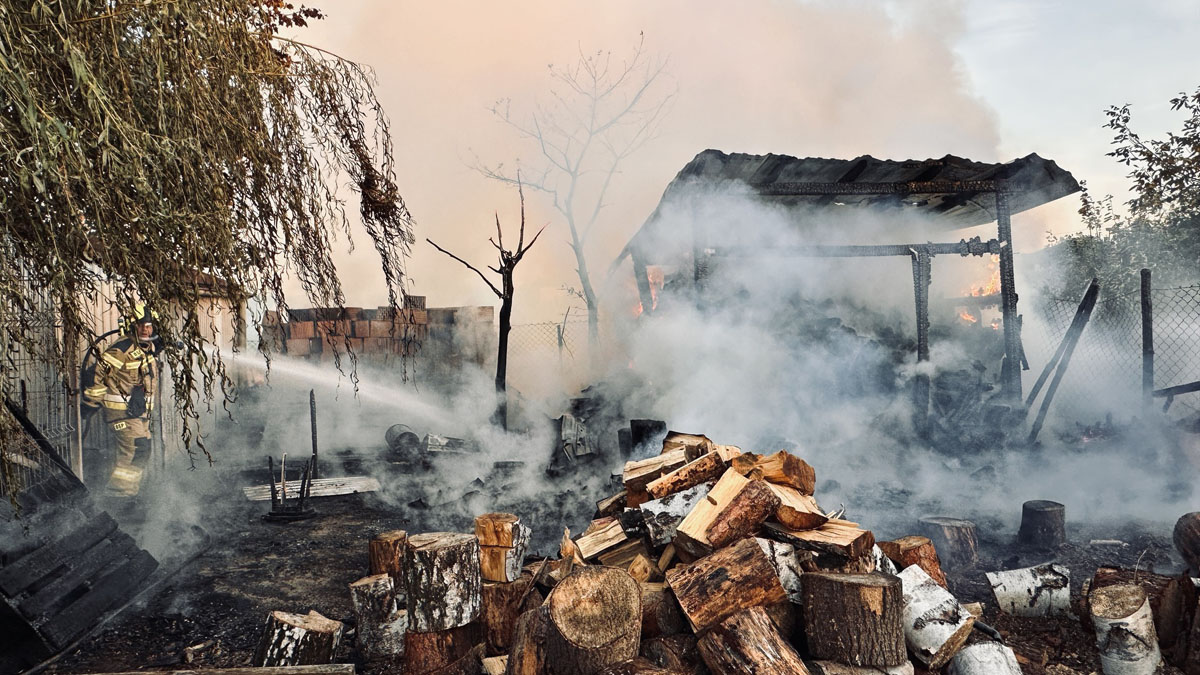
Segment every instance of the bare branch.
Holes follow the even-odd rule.
[[[463,259],[441,247],[428,238],[425,240],[438,250],[464,265],[469,269],[475,272],[488,286],[498,297],[503,298],[504,297],[500,290],[477,268]]]

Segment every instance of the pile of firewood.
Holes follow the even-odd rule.
[[[557,559],[526,560],[530,529],[514,514],[492,513],[476,517],[474,534],[388,532],[370,541],[370,575],[351,585],[359,655],[386,670],[412,674],[496,674],[807,673],[837,675],[939,672],[961,675],[1009,675],[1023,672],[1014,651],[997,640],[969,638],[974,628],[998,638],[996,631],[978,623],[981,607],[962,605],[947,589],[938,550],[947,552],[947,564],[970,564],[975,554],[974,525],[967,521],[945,518],[922,519],[925,534],[877,544],[871,531],[817,505],[815,469],[787,451],[761,455],[714,443],[704,436],[669,432],[657,457],[625,463],[622,492],[599,502],[595,520],[575,539],[565,530]],[[1073,606],[1066,567],[1051,564],[987,574],[999,609],[1018,616],[1081,615],[1091,620],[1105,673],[1152,673],[1160,660],[1160,638],[1170,638],[1168,656],[1179,652],[1181,628],[1175,618],[1163,636],[1164,607],[1195,606],[1195,590],[1169,578],[1170,592],[1116,572],[1092,583],[1083,608]],[[273,612],[254,665],[328,663],[345,627],[314,613],[306,616]],[[1061,504],[1032,501],[1022,538],[1061,538]]]

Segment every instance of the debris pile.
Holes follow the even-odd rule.
[[[557,559],[527,559],[531,528],[515,514],[491,513],[476,516],[474,534],[386,532],[369,542],[370,575],[350,585],[355,629],[317,615],[271,613],[254,666],[282,666],[325,662],[343,636],[352,634],[368,671],[413,673],[731,674],[736,673],[889,674],[942,672],[960,675],[1080,672],[1061,665],[1047,669],[1005,645],[1003,632],[984,623],[981,603],[964,604],[949,590],[944,570],[977,563],[975,524],[947,516],[920,519],[920,533],[878,543],[870,530],[817,503],[815,468],[789,451],[759,454],[715,443],[703,435],[667,432],[660,455],[624,464],[621,492],[598,502],[594,521],[576,538],[564,529]],[[1095,634],[1094,655],[1104,673],[1154,673],[1162,660],[1194,673],[1200,664],[1200,623],[1193,625],[1198,593],[1192,579],[1104,567],[1073,598],[1066,566],[1051,563],[987,573],[995,605],[1004,616],[1079,621]],[[1041,501],[1026,503],[1020,538],[1031,545],[1052,547],[1063,538],[1063,505]],[[1195,522],[1176,529],[1189,545]]]

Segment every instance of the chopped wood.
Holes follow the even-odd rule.
[[[804,550],[836,555],[849,560],[857,559],[869,556],[875,543],[872,531],[861,529],[857,523],[838,519],[832,519],[820,527],[809,530],[791,530],[778,523],[767,522],[764,526],[762,536],[790,543]]]
[[[920,518],[919,523],[923,534],[932,541],[943,566],[950,569],[972,565],[978,561],[978,548],[975,523],[968,520],[953,518],[932,516]]]
[[[398,590],[403,596],[403,579],[401,571],[402,567],[404,544],[407,539],[407,532],[403,530],[393,530],[377,535],[369,541],[369,575],[387,574],[393,579],[393,591]]]
[[[871,555],[874,565],[874,571],[878,571],[884,573],[893,575],[898,574],[899,570],[893,561],[887,557],[877,543],[876,545],[872,547]]]
[[[639,553],[629,565],[628,570],[629,574],[639,583],[651,581],[658,581],[662,579],[662,574],[656,564],[648,559],[645,554]]]
[[[718,479],[725,470],[726,465],[721,456],[715,453],[701,455],[696,459],[653,480],[646,486],[646,490],[652,498],[659,499],[695,486]]]
[[[820,572],[804,574],[803,585],[804,627],[810,653],[815,657],[858,666],[899,666],[907,661],[902,613],[903,605],[901,582],[897,577],[880,574],[837,574]]]
[[[296,666],[262,667],[247,667],[203,669],[204,675],[355,675],[355,664],[332,664],[320,664]],[[195,675],[202,671],[194,670],[163,670],[154,672],[158,675]],[[146,670],[106,673],[102,675],[146,675]]]
[[[466,625],[478,617],[481,605],[480,549],[475,535],[443,532],[435,532],[410,536],[405,545],[405,557],[403,565],[410,632],[429,632],[442,631]]]
[[[519,517],[510,513],[487,513],[474,517],[474,532],[481,546],[512,547],[516,546],[521,539],[522,528]]]
[[[640,655],[656,665],[674,673],[684,673],[695,675],[707,671],[696,648],[697,638],[688,632],[674,635],[666,635],[643,640],[640,649]]]
[[[447,630],[430,632],[410,632],[406,637],[406,642],[401,675],[427,675],[431,673],[461,675],[466,673],[479,672],[482,659],[485,653],[485,631],[482,622],[476,621]]]
[[[710,489],[709,484],[702,484],[640,505],[644,526],[652,544],[656,546],[663,546],[669,543],[675,535],[678,526],[699,501],[703,499]]]
[[[812,556],[808,551],[797,552],[793,545],[762,538],[755,538],[757,543],[769,559],[790,601],[794,603],[802,602],[801,587],[801,577],[804,572],[802,565],[804,560],[810,560]]]
[[[704,661],[714,675],[741,675],[745,673],[786,673],[798,675],[807,675],[809,671],[791,645],[780,635],[762,607],[751,607],[729,617],[698,638],[697,647]]]
[[[709,545],[715,548],[721,548],[737,540],[752,535],[765,520],[776,511],[781,501],[764,481],[754,480],[744,486],[716,515],[704,532]]]
[[[815,490],[815,471],[811,465],[787,451],[782,450],[773,454],[762,457],[754,464],[754,469],[761,473],[762,478],[769,482],[791,487],[806,495],[813,495]]]
[[[550,673],[588,675],[635,656],[640,642],[642,611],[640,586],[625,571],[611,567],[587,566],[578,569],[560,582],[548,596],[545,603],[549,625],[545,641],[546,664]]]
[[[780,500],[780,504],[774,515],[776,520],[789,529],[796,530],[814,529],[826,523],[829,519],[820,508],[813,496],[803,494],[798,490],[789,486],[766,483],[769,487]]]
[[[513,546],[487,545],[481,545],[481,572],[483,579],[487,581],[508,582],[514,581],[520,576],[524,559],[527,552],[531,529],[516,521],[513,525],[510,535],[505,538],[513,542]]]
[[[949,675],[1021,675],[1023,671],[1015,654],[1012,649],[998,642],[979,642],[963,648],[952,660],[948,671]]]
[[[948,587],[945,575],[941,568],[937,552],[930,539],[922,536],[910,535],[891,541],[878,542],[879,547],[890,560],[898,567],[902,569],[914,564],[919,566],[941,586]]]
[[[688,628],[688,624],[672,591],[660,584],[641,583],[642,612],[641,637],[645,639],[667,635],[672,635],[684,632]]]
[[[743,452],[729,459],[731,469],[744,476],[748,475],[756,466],[762,456],[758,454],[750,452]]]
[[[279,611],[272,611],[267,618],[263,633],[252,662],[258,666],[269,667],[326,664],[331,662],[340,643],[344,628],[341,622],[329,619],[314,611],[302,615]]]
[[[673,568],[666,573],[667,580],[693,630],[699,632],[728,616],[750,607],[769,605],[787,600],[787,594],[770,560],[755,540],[745,539],[685,566]]]
[[[732,468],[727,470],[708,492],[703,500],[699,500],[677,528],[675,541],[677,551],[684,551],[694,559],[706,555],[714,548],[708,542],[707,533],[709,526],[750,481]]]
[[[381,487],[379,481],[375,478],[359,476],[348,476],[344,477],[322,478],[310,480],[309,485],[308,497],[334,496],[358,493],[378,491]],[[271,484],[262,485],[248,486],[242,488],[245,496],[249,501],[267,501],[271,499]],[[286,484],[286,491],[298,494],[302,484],[300,480],[288,480]],[[283,489],[283,483],[277,483],[277,489]]]
[[[670,567],[675,557],[675,548],[674,544],[668,544],[663,550],[661,555],[659,556],[657,564],[659,570],[665,573]]]
[[[1102,667],[1106,675],[1153,675],[1157,670],[1161,657],[1148,597],[1144,589],[1136,585],[1124,584],[1104,587],[1090,591],[1089,602]]]
[[[623,544],[599,554],[596,558],[599,564],[614,567],[627,568],[639,556],[649,557],[653,554],[644,539],[639,537],[629,539]]]
[[[600,518],[614,516],[626,506],[627,491],[623,490],[618,493],[597,502],[596,518]]]
[[[806,663],[812,675],[914,675],[915,671],[912,663],[908,662],[898,666],[888,667],[866,667],[852,666],[830,661],[818,661],[807,661]]]
[[[660,667],[645,658],[637,657],[608,666],[595,675],[679,675]]]
[[[662,454],[683,450],[690,461],[710,452],[714,447],[713,442],[704,435],[672,431],[668,431],[662,446]]]
[[[629,538],[617,518],[606,518],[594,521],[584,533],[574,541],[581,558],[585,560],[593,559],[602,552],[608,551],[626,542]]]
[[[1036,617],[1066,614],[1070,609],[1070,586],[1069,569],[1059,564],[1049,563],[1035,567],[989,572],[985,574],[993,590],[993,595],[1000,610],[1015,616]]]
[[[408,625],[407,610],[398,607],[391,577],[385,573],[366,577],[350,584],[349,588],[356,622],[356,640],[360,654],[364,660],[371,661],[403,654],[405,633]]]
[[[948,663],[965,643],[973,628],[975,619],[946,588],[939,584],[917,565],[911,565],[900,572],[898,576],[902,583],[903,605],[902,618],[906,643],[911,654],[928,670],[938,670]]]
[[[739,447],[730,445],[715,445],[712,452],[719,455],[723,461],[727,464],[731,463],[735,458],[743,454]]]
[[[510,649],[517,621],[521,614],[542,604],[543,596],[536,590],[532,575],[526,573],[512,583],[492,582],[485,582],[482,587],[482,597],[481,620],[484,626],[488,653],[494,655],[507,653]]]
[[[661,455],[641,460],[626,462],[622,474],[625,490],[631,494],[635,492],[644,492],[649,483],[664,474],[686,464],[689,460],[686,448],[667,452]]]
[[[483,670],[486,675],[503,675],[506,671],[509,656],[505,655],[484,658],[482,661]]]
[[[506,671],[507,675],[542,675],[547,672],[546,655],[546,640],[549,630],[548,608],[544,604],[520,615],[514,633]]]
[[[1089,591],[1117,584],[1138,584],[1147,592],[1161,651],[1167,661],[1178,665],[1186,658],[1187,638],[1193,618],[1193,611],[1197,604],[1197,589],[1187,574],[1174,577],[1133,569],[1102,567],[1096,570],[1089,586]]]

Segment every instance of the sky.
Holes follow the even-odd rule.
[[[569,65],[582,55],[608,50],[615,62],[629,57],[641,38],[648,58],[667,64],[654,95],[671,99],[660,131],[615,175],[588,254],[592,270],[604,270],[653,209],[668,182],[701,150],[851,158],[862,154],[891,159],[919,159],[954,154],[980,161],[1007,161],[1036,151],[1087,181],[1095,193],[1125,197],[1124,168],[1106,156],[1112,135],[1103,126],[1108,105],[1131,103],[1136,129],[1157,136],[1180,123],[1166,102],[1177,93],[1200,86],[1194,45],[1200,44],[1200,3],[1182,0],[1061,2],[1025,0],[749,0],[733,3],[716,0],[533,0],[517,3],[464,2],[402,3],[391,0],[322,1],[326,19],[303,31],[302,39],[375,69],[376,91],[391,119],[399,186],[417,222],[417,243],[408,266],[413,293],[427,296],[430,307],[497,303],[479,277],[425,243],[427,237],[480,266],[495,263],[489,242],[496,216],[514,233],[519,221],[518,198],[510,188],[487,179],[471,167],[478,161],[536,171],[538,149],[523,142],[488,109],[496,100],[509,99],[512,112],[525,118],[552,94],[548,65]],[[527,227],[547,230],[519,267],[514,323],[557,321],[572,299],[563,287],[577,283],[565,225],[545,198],[527,193]],[[1043,247],[1047,230],[1060,234],[1078,230],[1078,198],[1070,197],[1013,218],[1017,253]],[[374,306],[386,300],[369,241],[360,233],[354,251],[337,255],[349,305]]]

